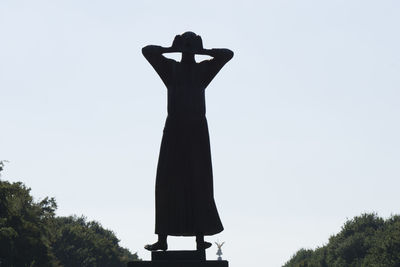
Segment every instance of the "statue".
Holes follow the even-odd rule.
[[[216,244],[218,249],[216,255],[218,255],[218,259],[216,260],[221,261],[222,261],[222,257],[223,253],[222,254],[222,249],[221,249],[225,242],[220,243],[216,242],[214,243]]]
[[[196,236],[197,250],[203,250],[210,247],[211,243],[204,241],[204,236],[213,235],[224,230],[215,204],[213,192],[213,179],[209,135],[206,117],[205,96],[205,89],[221,69],[233,56],[233,52],[228,49],[204,49],[201,37],[192,32],[187,32],[176,36],[171,47],[165,47],[150,45],[143,48],[142,53],[158,74],[168,90],[168,114],[163,133],[157,169],[155,194],[156,200],[156,213],[155,232],[158,236],[158,242],[144,247],[149,251],[168,250],[167,236]],[[163,53],[182,52],[182,57],[180,62],[164,57]],[[199,63],[195,62],[195,54],[212,56],[212,60],[205,60]]]

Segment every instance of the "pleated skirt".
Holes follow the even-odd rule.
[[[155,233],[177,236],[213,235],[222,232],[223,228],[214,200],[212,167],[209,135],[207,121],[205,116],[188,117],[187,118],[168,116],[164,128],[159,157],[157,169],[155,194],[156,198],[156,220]]]

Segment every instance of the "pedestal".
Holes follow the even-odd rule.
[[[135,261],[127,263],[127,267],[228,267],[228,261],[218,261],[220,260],[206,261],[205,250],[197,250],[195,251],[158,251],[152,252],[152,261]]]

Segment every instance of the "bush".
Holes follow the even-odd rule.
[[[46,267],[63,266],[67,267],[86,266],[126,266],[127,261],[138,260],[137,255],[131,253],[126,249],[119,246],[119,241],[113,232],[104,228],[96,221],[88,221],[83,217],[56,217],[55,212],[57,205],[54,198],[46,198],[38,202],[34,202],[29,190],[22,182],[12,183],[0,180],[0,256],[1,266],[35,266]]]
[[[347,221],[344,225],[339,233],[329,238],[329,243],[315,250],[308,250],[300,249],[283,267],[318,267],[333,266],[344,267],[371,266],[400,267],[400,216],[393,216],[386,220],[379,217],[374,213],[370,214],[363,214]]]

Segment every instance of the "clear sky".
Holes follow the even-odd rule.
[[[225,230],[219,235],[208,237],[209,241],[226,241],[223,252],[231,267],[248,266],[282,266],[300,247],[313,248],[326,242],[331,234],[337,233],[346,219],[367,212],[375,212],[384,217],[400,213],[400,122],[400,34],[400,2],[358,0],[316,1],[131,1],[125,0],[103,1],[0,0],[0,159],[10,160],[2,179],[26,182],[36,199],[54,195],[58,203],[58,215],[83,214],[102,223],[104,227],[114,230],[122,244],[146,260],[150,258],[143,245],[154,241],[154,182],[159,149],[166,113],[166,89],[157,75],[141,54],[141,47],[150,44],[169,46],[175,35],[190,30],[202,35],[205,48],[226,47],[234,51],[235,55],[207,88],[207,114],[210,131],[214,173],[215,198]],[[194,240],[190,238],[171,238],[170,249],[194,248]],[[216,259],[216,245],[208,251],[208,259]]]

